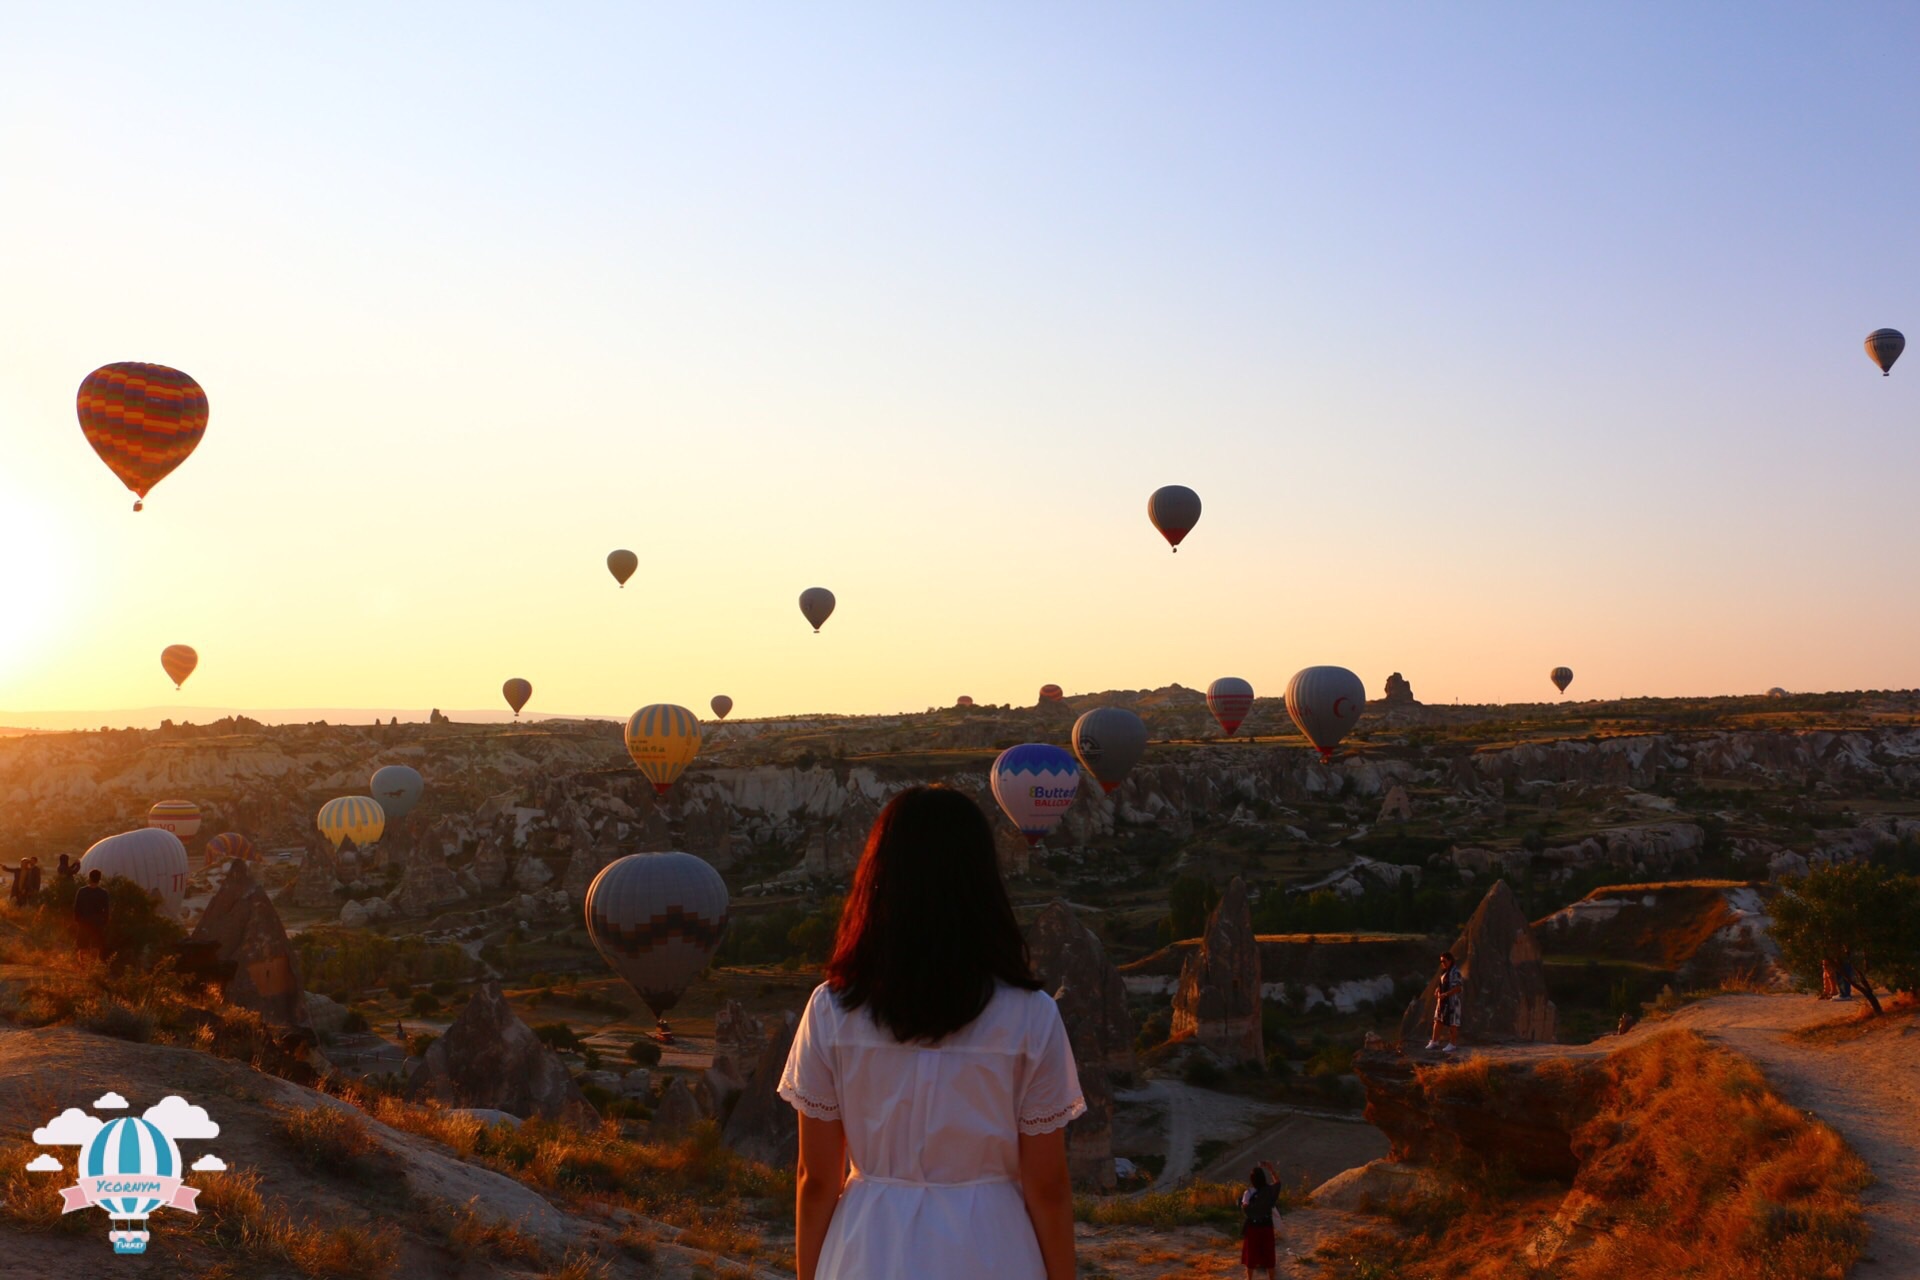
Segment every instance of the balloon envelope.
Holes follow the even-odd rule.
[[[257,849],[247,837],[238,832],[225,832],[211,838],[206,845],[206,859],[209,866],[238,859],[251,862],[259,860]]]
[[[162,1193],[161,1179],[181,1180],[187,1172],[175,1141],[146,1117],[124,1116],[110,1121],[89,1139],[79,1156],[79,1175],[86,1178],[115,1179],[128,1194],[100,1196],[95,1202],[114,1219],[143,1222],[156,1210],[172,1202]]]
[[[587,889],[584,904],[587,932],[604,959],[636,991],[658,1018],[663,1017],[705,967],[727,928],[729,899],[723,879],[704,860],[683,852],[626,855],[601,870]]]
[[[164,672],[175,682],[177,690],[197,667],[198,657],[196,651],[189,646],[177,644],[168,646],[162,651],[161,662]]]
[[[204,434],[210,413],[206,393],[189,375],[163,365],[120,361],[97,369],[84,379],[77,394],[77,413],[85,437],[102,460],[136,496],[135,510],[139,510],[148,491],[192,454]]]
[[[717,719],[723,719],[729,714],[733,706],[733,701],[728,695],[716,695],[711,701],[710,705]]]
[[[820,587],[813,587],[804,591],[799,598],[799,605],[803,615],[817,633],[834,610],[836,603],[835,597],[830,590]]]
[[[607,567],[618,583],[623,587],[637,569],[639,561],[637,555],[630,550],[620,549],[610,553],[607,558]]]
[[[147,820],[148,827],[169,831],[184,841],[196,834],[201,824],[202,816],[200,808],[195,802],[182,800],[169,800],[156,803],[150,808]]]
[[[1899,330],[1883,328],[1875,331],[1866,338],[1865,348],[1870,357],[1886,376],[1904,349],[1904,336]]]
[[[1249,681],[1235,677],[1224,677],[1214,681],[1209,685],[1206,695],[1207,707],[1226,735],[1232,736],[1249,713],[1256,695]]]
[[[363,847],[379,839],[384,831],[386,816],[380,804],[370,797],[362,796],[337,797],[323,805],[316,818],[317,826],[337,851],[347,838],[357,846]]]
[[[1003,811],[1032,846],[1057,826],[1075,799],[1079,782],[1079,766],[1072,755],[1058,747],[1046,744],[1023,744],[1004,750],[993,764],[990,777],[993,794]]]
[[[1291,718],[1326,761],[1340,741],[1359,719],[1365,704],[1365,689],[1359,677],[1348,669],[1336,666],[1313,666],[1297,672],[1288,683],[1285,700]]]
[[[1062,701],[1064,697],[1063,689],[1058,685],[1049,683],[1042,686],[1039,692],[1038,698],[1041,703]]]
[[[1144,755],[1148,741],[1147,728],[1139,716],[1128,709],[1107,707],[1085,712],[1075,723],[1072,733],[1073,751],[1083,766],[1096,777],[1105,792],[1112,793]]]
[[[636,711],[627,723],[624,736],[627,749],[639,770],[653,785],[657,793],[665,796],[674,782],[697,755],[702,742],[702,732],[696,717],[686,708],[670,704],[653,704]]]
[[[518,714],[531,697],[532,689],[530,682],[520,678],[506,680],[502,687],[503,696],[517,718]]]
[[[157,828],[146,828],[109,837],[92,845],[80,859],[79,879],[83,884],[92,870],[101,870],[104,880],[124,877],[160,899],[162,909],[169,915],[179,917],[188,875],[188,856],[184,844],[173,833]]]
[[[956,706],[962,708],[969,708],[975,705],[974,700],[971,696],[963,695],[956,700]]]
[[[1550,675],[1550,680],[1560,692],[1564,693],[1567,688],[1573,680],[1573,673],[1570,668],[1563,666],[1552,668]]]
[[[1201,501],[1196,492],[1186,486],[1170,485],[1155,490],[1149,499],[1148,512],[1150,520],[1176,552],[1180,543],[1197,523],[1201,513]]]
[[[414,768],[402,765],[387,765],[374,772],[369,784],[370,794],[379,804],[387,819],[396,821],[404,817],[416,806],[423,794],[424,780]]]

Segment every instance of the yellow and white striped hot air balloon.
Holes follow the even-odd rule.
[[[638,769],[653,785],[657,793],[665,795],[679,776],[698,754],[702,739],[699,721],[689,709],[671,704],[653,704],[636,711],[625,726],[625,744]]]
[[[385,829],[385,813],[378,801],[366,796],[347,796],[330,800],[320,809],[316,820],[319,828],[337,851],[349,837],[358,846],[363,847],[379,839]]]
[[[178,800],[168,800],[155,803],[150,809],[147,818],[148,827],[169,831],[184,840],[191,838],[198,830],[201,824],[202,816],[199,806],[192,801]]]

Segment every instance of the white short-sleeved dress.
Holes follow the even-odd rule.
[[[807,1117],[843,1122],[852,1172],[822,1248],[819,1280],[1044,1280],[1044,1265],[1019,1184],[1018,1137],[1056,1130],[1086,1111],[1065,1027],[1051,995],[1000,984],[983,1012],[970,1024],[933,1046],[900,1043],[864,1009],[846,1013],[825,984],[815,990],[800,1022],[778,1092]]]

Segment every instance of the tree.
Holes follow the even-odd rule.
[[[1772,904],[1772,933],[1789,968],[1807,985],[1818,985],[1823,962],[1836,962],[1849,951],[1855,979],[1875,1014],[1883,1012],[1873,987],[1875,981],[1891,990],[1920,990],[1920,879],[1866,863],[1849,863],[1821,868],[1791,882]]]

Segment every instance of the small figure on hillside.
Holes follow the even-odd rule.
[[[1851,1000],[1855,978],[1850,945],[1843,945],[1839,959],[1835,962],[1834,975],[1837,989],[1836,1000]]]
[[[29,857],[24,860],[24,885],[23,902],[31,902],[39,896],[42,888],[42,873],[37,857]]]
[[[1821,962],[1821,992],[1818,998],[1823,1001],[1836,999],[1837,987],[1835,975],[1835,962],[1829,958],[1824,958]]]
[[[111,914],[111,899],[108,891],[102,884],[102,873],[97,869],[89,871],[87,883],[77,890],[73,905],[77,951],[105,955]]]
[[[1638,1019],[1630,1010],[1622,1013],[1617,1026],[1617,1034],[1624,1035],[1637,1024]]]
[[[11,867],[0,864],[0,870],[9,873],[11,877],[8,893],[9,901],[17,906],[23,905],[25,894],[25,881],[28,863],[24,858],[17,864]]]
[[[77,879],[79,867],[77,860],[71,859],[69,855],[63,853],[59,857],[55,872],[61,881],[68,881]]]
[[[1452,952],[1443,952],[1440,958],[1440,972],[1437,984],[1435,1012],[1431,1038],[1425,1047],[1429,1050],[1439,1049],[1448,1054],[1456,1051],[1462,1012],[1462,994],[1463,980]]]
[[[1241,1260],[1250,1280],[1256,1270],[1264,1270],[1271,1278],[1276,1272],[1276,1236],[1272,1218],[1281,1192],[1276,1171],[1271,1162],[1263,1161],[1250,1172],[1250,1188],[1243,1192],[1240,1201],[1243,1212]]]

